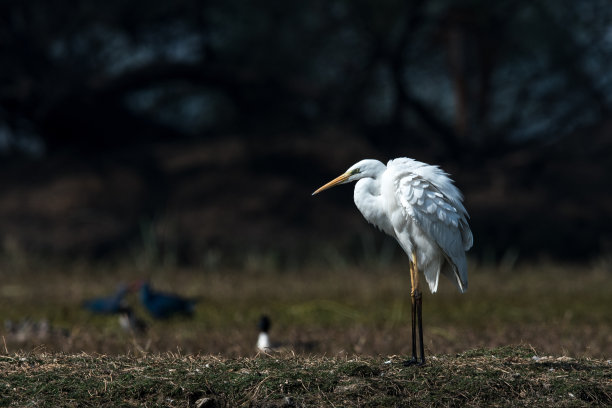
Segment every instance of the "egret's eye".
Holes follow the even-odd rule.
[[[359,173],[360,171],[360,169],[358,168],[354,169],[350,172],[350,175],[354,175]]]

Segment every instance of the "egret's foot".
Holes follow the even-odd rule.
[[[419,366],[423,366],[425,363],[424,359],[418,359],[415,357],[412,358],[412,359],[404,361],[403,365],[406,367],[412,366],[414,365]]]

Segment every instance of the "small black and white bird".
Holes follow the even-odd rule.
[[[263,315],[260,319],[258,325],[259,330],[260,330],[257,342],[257,350],[266,352],[270,350],[271,346],[268,332],[270,327],[270,321],[267,316]]]
[[[311,352],[317,348],[317,343],[314,341],[293,341],[288,343],[282,342],[271,341],[269,334],[269,330],[271,326],[271,322],[269,317],[265,315],[262,315],[258,323],[259,333],[256,346],[257,351],[269,354],[273,353],[298,352]]]
[[[260,330],[257,342],[257,350],[264,352],[268,352],[273,351],[275,347],[274,347],[270,341],[269,335],[268,331],[269,331],[271,325],[270,320],[267,315],[262,315],[259,321],[258,326],[259,330]]]

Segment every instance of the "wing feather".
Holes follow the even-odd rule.
[[[394,173],[396,199],[403,209],[405,216],[409,217],[440,249],[453,269],[442,268],[442,272],[448,275],[457,285],[462,292],[467,288],[467,266],[465,253],[472,245],[473,237],[467,221],[468,215],[462,203],[463,197],[446,173],[437,167],[410,159],[404,158],[390,161],[388,166]]]

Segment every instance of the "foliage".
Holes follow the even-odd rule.
[[[428,142],[447,155],[457,155],[457,148],[472,146],[492,152],[520,138],[550,139],[566,134],[576,127],[598,122],[609,112],[612,83],[607,71],[612,53],[607,34],[612,10],[605,0],[559,3],[551,0],[486,2],[469,0],[405,1],[342,1],[280,2],[271,0],[250,4],[239,1],[182,1],[174,2],[154,1],[104,2],[80,1],[77,7],[65,2],[55,6],[43,1],[6,1],[0,7],[2,18],[0,75],[6,83],[0,98],[0,124],[5,144],[16,149],[53,151],[67,147],[112,148],[130,141],[200,137],[237,131],[260,138],[279,130],[328,123],[347,123],[373,136],[378,145],[396,147]]]

